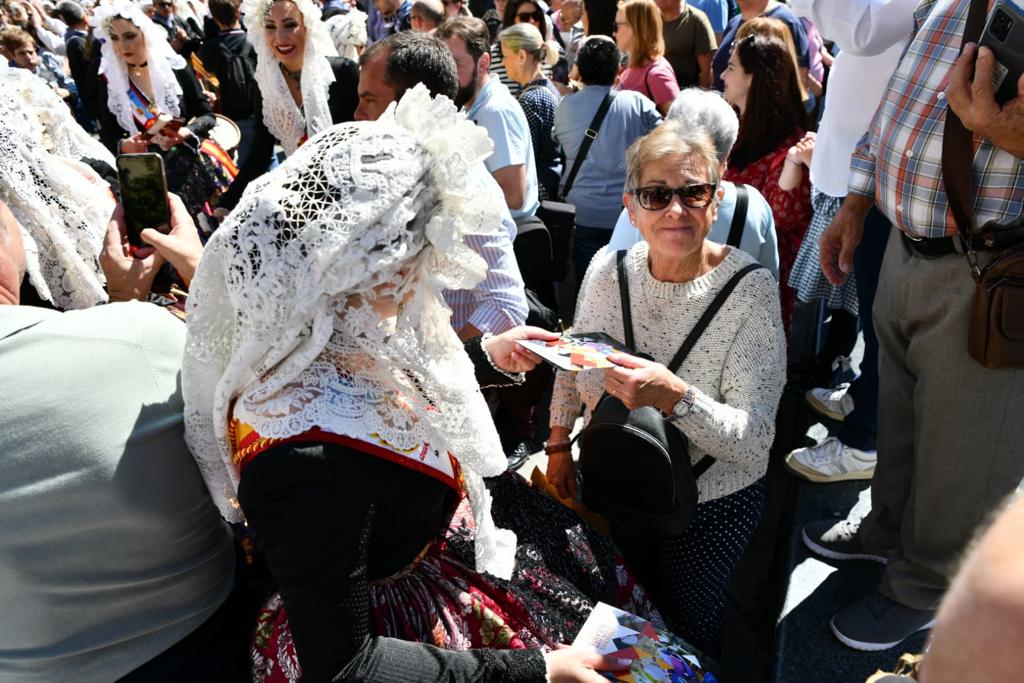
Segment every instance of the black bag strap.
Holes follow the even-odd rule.
[[[598,132],[615,96],[614,91],[610,91],[599,107],[593,119],[584,134],[584,138],[582,142],[572,168],[563,186],[562,193],[563,198],[567,196],[571,190],[577,175]]]
[[[628,290],[628,284],[624,260],[628,250],[621,250],[617,252],[617,265],[621,307],[624,333],[625,337],[624,342],[629,349],[635,352],[633,328],[632,325],[630,300]]]
[[[690,333],[671,362],[667,367],[674,374],[676,373],[692,349],[696,344],[714,317],[739,283],[747,274],[764,267],[757,263],[751,263],[733,275],[723,288],[718,293]]]
[[[742,239],[743,229],[745,225],[748,208],[749,192],[747,186],[741,183],[735,183],[736,193],[736,203],[729,233],[726,243],[729,246],[739,248]]]
[[[764,267],[757,263],[751,263],[736,273],[718,293],[689,334],[667,367],[673,374],[677,372],[712,320],[742,279],[748,274]],[[616,255],[623,326],[626,346],[635,352],[634,340],[628,284],[625,262],[626,250],[619,250]]]

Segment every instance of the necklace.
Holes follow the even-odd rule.
[[[137,79],[142,77],[144,73],[144,69],[148,66],[148,61],[138,65],[134,65],[126,62],[126,64],[129,68],[133,77]]]
[[[300,84],[301,80],[301,76],[302,70],[300,69],[294,72],[290,71],[282,64],[281,69],[286,78],[292,81],[297,84]]]

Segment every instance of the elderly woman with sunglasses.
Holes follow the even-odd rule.
[[[785,379],[785,340],[782,328],[777,284],[768,269],[759,268],[742,277],[676,374],[665,368],[715,297],[737,273],[756,261],[746,253],[706,239],[716,216],[720,165],[713,147],[703,132],[695,133],[670,120],[629,147],[627,188],[622,200],[645,239],[625,252],[624,262],[637,355],[614,354],[609,358],[616,366],[607,370],[557,374],[551,408],[548,477],[563,497],[576,495],[576,477],[568,438],[583,402],[586,422],[605,391],[632,409],[648,405],[660,409],[670,424],[688,438],[692,463],[710,455],[715,461],[698,481],[699,500],[695,517],[682,535],[668,537],[611,517],[612,537],[650,592],[669,627],[715,658],[720,652],[725,587],[761,516],[769,449],[773,440],[775,415]],[[580,332],[602,332],[620,340],[625,339],[616,253],[605,250],[596,255],[584,277],[573,328]]]

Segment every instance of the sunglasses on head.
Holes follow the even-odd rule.
[[[532,12],[520,12],[515,15],[517,22],[523,22],[534,21],[539,23],[543,18],[543,13],[539,9]]]
[[[156,2],[155,1],[154,6],[158,7],[162,7],[166,8],[173,7],[173,3],[171,2]]]
[[[671,202],[673,195],[678,196],[684,206],[697,209],[706,208],[713,200],[717,185],[710,183],[699,183],[677,188],[672,188],[664,186],[652,186],[635,188],[631,192],[637,199],[641,207],[648,210],[664,210]]]

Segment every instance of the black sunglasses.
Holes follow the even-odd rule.
[[[532,12],[520,12],[515,15],[517,22],[526,22],[530,21],[541,22],[543,18],[543,12],[539,9]]]
[[[671,202],[673,195],[678,196],[684,206],[697,209],[706,207],[710,204],[714,197],[718,185],[711,183],[699,183],[677,188],[673,188],[662,186],[651,186],[635,188],[631,191],[638,201],[642,208],[653,211],[666,209]]]

